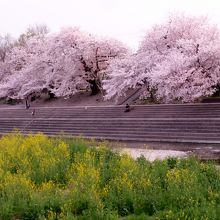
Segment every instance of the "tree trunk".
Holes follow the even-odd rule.
[[[50,91],[48,91],[49,99],[51,99],[55,98],[55,94]]]
[[[211,96],[214,97],[219,97],[220,95],[220,85],[218,84],[217,84],[215,93]]]
[[[54,89],[54,86],[53,85],[49,85],[50,90],[49,88],[48,91],[49,99],[51,99],[55,98],[55,94],[53,92],[52,93],[50,89]]]
[[[100,91],[100,90],[97,84],[96,80],[89,80],[90,86],[92,93],[91,91],[91,95],[95,95],[99,93]]]

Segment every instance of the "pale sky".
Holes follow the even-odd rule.
[[[133,48],[137,48],[139,42],[147,29],[151,27],[154,23],[159,23],[167,18],[171,12],[184,12],[188,15],[208,15],[213,24],[214,22],[220,26],[220,0],[0,0],[0,36],[9,33],[15,37],[19,36],[29,26],[37,24],[46,24],[49,28],[51,32],[58,31],[61,27],[70,26],[76,26],[81,27],[82,30],[103,36],[113,37],[122,41]]]

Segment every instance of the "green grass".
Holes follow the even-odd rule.
[[[49,138],[41,134],[24,136],[18,133],[14,133],[0,138],[0,219],[4,220],[11,219],[99,219],[120,219],[124,220],[159,219],[207,219],[214,220],[220,219],[220,173],[213,164],[202,163],[194,158],[181,160],[171,159],[150,163],[142,157],[135,161],[128,155],[120,155],[116,152],[111,151],[104,142],[87,141],[81,138],[71,139],[65,139],[61,137]]]

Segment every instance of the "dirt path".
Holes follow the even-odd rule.
[[[176,156],[177,157],[184,157],[187,155],[194,155],[198,157],[200,159],[205,161],[207,160],[211,160],[216,161],[220,164],[220,144],[210,144],[184,143],[156,142],[133,142],[129,141],[131,142],[113,142],[111,143],[112,147],[118,148],[125,149],[129,152],[136,157],[135,155],[140,155],[141,152],[146,154],[146,157],[149,157],[150,159],[161,158]]]

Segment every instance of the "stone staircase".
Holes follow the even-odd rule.
[[[220,144],[220,104],[216,103],[204,104],[161,105],[132,106],[132,111],[124,113],[125,106],[93,107],[73,107],[51,108],[47,107],[43,108],[35,108],[35,116],[30,115],[33,109],[4,108],[0,109],[0,134],[6,134],[10,132],[15,128],[26,134],[30,132],[42,132],[48,135],[56,135],[62,132],[68,136],[75,136],[82,135],[86,137],[93,137],[100,139],[127,141],[152,142],[156,141],[163,142],[207,143]]]

